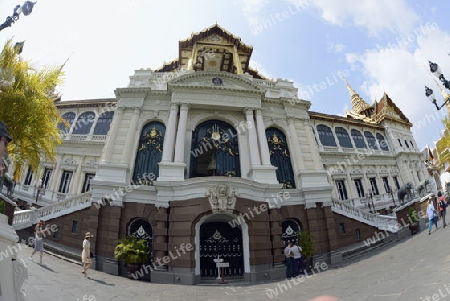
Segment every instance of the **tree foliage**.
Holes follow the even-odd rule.
[[[57,123],[64,121],[60,116],[54,102],[54,89],[61,81],[62,72],[60,67],[44,67],[40,69],[33,68],[29,62],[21,59],[18,52],[14,48],[11,40],[8,40],[0,54],[0,118],[6,125],[13,140],[8,146],[8,154],[15,163],[13,173],[15,179],[19,178],[19,172],[25,164],[29,165],[33,171],[36,171],[42,158],[47,158],[54,161],[56,146],[61,142]]]
[[[446,118],[442,121],[444,125],[445,129],[443,131],[442,137],[440,138],[436,144],[436,148],[438,156],[438,164],[441,169],[443,167],[445,162],[450,162],[450,121],[448,117],[444,117]]]

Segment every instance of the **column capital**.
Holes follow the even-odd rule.
[[[183,110],[187,111],[188,110],[190,105],[186,103],[181,103],[180,108],[180,110]]]
[[[244,110],[245,115],[253,115],[254,108],[252,108],[246,107]]]

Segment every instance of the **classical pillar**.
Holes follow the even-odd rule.
[[[184,163],[184,155],[186,136],[187,119],[188,111],[188,105],[186,104],[182,104],[180,108],[180,114],[179,123],[177,131],[176,141],[175,148],[175,157],[174,162],[183,163]]]
[[[270,156],[268,144],[265,132],[265,127],[262,115],[261,109],[257,109],[256,112],[256,117],[257,131],[261,156],[262,165],[271,165],[270,158]]]
[[[246,108],[245,111],[246,118],[247,122],[247,124],[251,125],[248,130],[249,130],[249,142],[250,154],[251,164],[252,166],[257,165],[261,165],[261,162],[259,153],[258,148],[258,144],[256,130],[254,124],[255,124],[253,116],[253,109]]]
[[[76,170],[73,176],[73,180],[69,189],[70,194],[71,193],[78,194],[79,192],[79,186],[80,180],[82,176],[82,172],[81,170],[83,162],[84,162],[85,156],[81,156],[78,163]]]
[[[57,163],[55,168],[52,173],[50,185],[49,186],[50,190],[55,191],[59,190],[58,189],[58,187],[56,187],[58,179],[60,176],[60,172],[62,157],[60,156],[59,155],[56,159]]]
[[[140,113],[140,108],[134,108],[134,110],[129,128],[128,130],[127,137],[123,152],[122,154],[121,163],[125,164],[129,164],[130,157],[130,153],[131,149],[134,149],[134,143],[136,128]]]
[[[170,109],[168,122],[164,140],[163,149],[162,162],[172,162],[174,150],[174,146],[175,136],[178,108],[178,104],[172,104]]]
[[[110,161],[111,155],[114,148],[119,127],[120,127],[123,113],[123,109],[121,108],[117,108],[116,113],[114,118],[114,122],[111,131],[110,129],[109,141],[106,147],[106,149],[104,157],[102,161],[105,162],[109,163]]]
[[[290,117],[287,119],[288,123],[290,136],[291,144],[293,149],[291,151],[291,157],[293,157],[293,162],[295,168],[295,172],[299,169],[305,169],[303,158],[303,155],[300,149],[300,145],[295,127],[294,117]],[[292,156],[292,154],[295,154],[295,156]]]

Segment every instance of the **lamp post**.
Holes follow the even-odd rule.
[[[376,213],[375,204],[374,206],[373,197],[374,194],[372,190],[373,189],[369,189],[367,193],[366,194],[366,198],[369,198],[370,200],[369,202],[368,200],[368,205],[370,213]],[[373,209],[371,209],[371,204],[372,206]]]
[[[13,13],[12,15],[7,17],[4,23],[0,24],[0,31],[6,28],[11,26],[13,24],[18,20],[21,13],[26,16],[30,15],[34,6],[36,2],[26,1],[25,1],[23,5],[18,5],[14,8]]]
[[[388,193],[391,195],[393,203],[394,203],[394,207],[396,207],[395,199],[394,198],[393,193],[395,192],[390,185],[389,187],[388,185]]]
[[[434,62],[429,61],[430,72],[441,81],[445,88],[450,90],[450,82],[446,79],[444,75],[441,71],[440,68],[437,63],[432,63]],[[439,110],[443,107],[450,101],[450,97],[445,97],[444,100],[445,101],[442,105],[438,105],[433,93],[432,89],[426,86],[425,87],[425,96],[429,98],[429,99],[435,106],[437,110]]]

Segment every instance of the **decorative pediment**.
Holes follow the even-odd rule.
[[[232,213],[234,209],[236,202],[237,193],[237,189],[230,187],[225,184],[221,184],[217,185],[208,187],[205,194],[209,199],[209,200],[213,213],[222,212],[227,212]]]
[[[187,88],[202,89],[216,89],[236,91],[251,92],[261,94],[265,93],[260,86],[247,79],[242,76],[238,76],[223,72],[197,72],[195,73],[190,73],[174,79],[168,82],[169,89]]]

